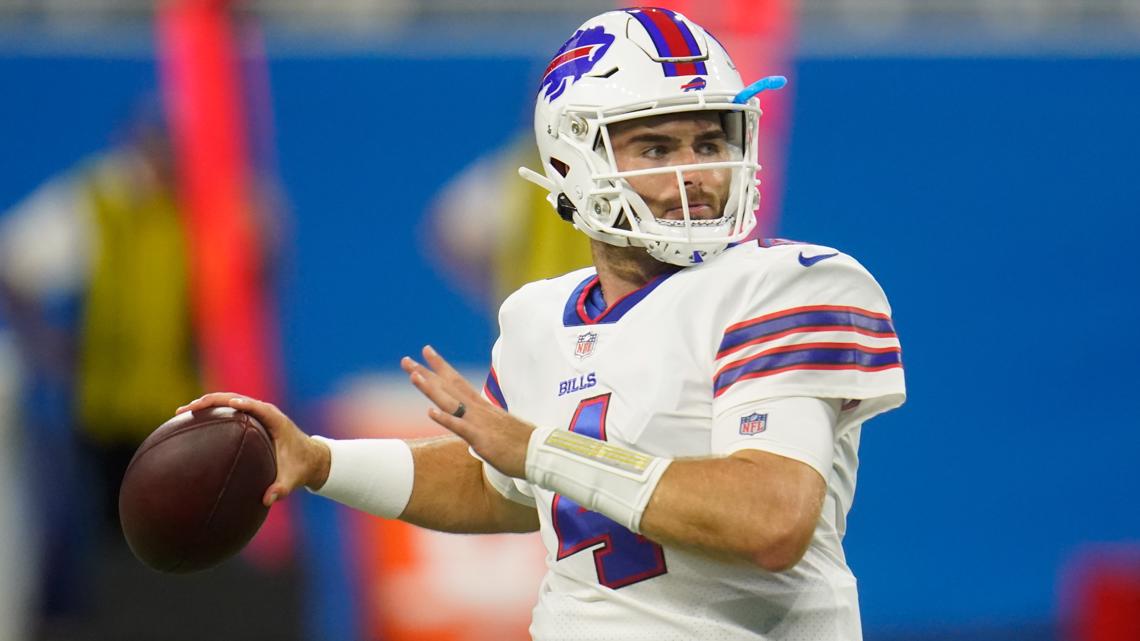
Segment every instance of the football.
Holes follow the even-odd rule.
[[[240,551],[257,532],[269,511],[261,502],[264,492],[276,477],[275,451],[270,435],[252,415],[229,408],[215,407],[204,410],[179,414],[156,429],[138,448],[126,470],[119,492],[119,516],[125,538],[134,555],[150,568],[167,573],[189,573],[212,567]]]

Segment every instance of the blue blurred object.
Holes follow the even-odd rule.
[[[848,559],[859,579],[868,639],[1050,638],[1057,610],[1057,573],[1076,548],[1086,542],[1138,540],[1140,512],[1130,508],[1139,479],[1140,422],[1128,408],[1140,383],[1140,348],[1126,333],[1140,324],[1140,267],[1131,244],[1140,234],[1140,183],[1134,175],[1140,140],[1140,59],[807,58],[796,67],[797,99],[781,235],[831,245],[855,255],[876,275],[890,296],[907,366],[910,399],[903,409],[870,423],[864,432],[860,481],[847,539]],[[352,57],[282,57],[271,64],[282,178],[294,210],[296,244],[282,301],[288,374],[296,407],[326,394],[345,376],[362,370],[395,369],[398,359],[430,341],[453,360],[478,367],[485,362],[495,331],[491,317],[456,294],[432,266],[421,218],[434,191],[475,157],[504,141],[525,121],[535,84],[530,59],[404,59],[389,54]],[[7,154],[20,159],[0,177],[0,209],[85,150],[95,149],[135,95],[152,83],[153,65],[148,61],[0,57],[0,74],[21,92],[0,103]],[[408,87],[448,85],[447,99],[406,100]],[[1081,92],[1057,91],[1056,78],[1079,78]]]
[[[745,103],[753,97],[766,90],[775,90],[782,89],[787,83],[786,77],[782,76],[768,76],[757,81],[749,85],[739,92],[733,100],[734,103],[739,104]]]

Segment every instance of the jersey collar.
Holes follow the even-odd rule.
[[[614,323],[621,319],[626,313],[664,281],[678,271],[672,271],[656,277],[640,288],[624,296],[606,308],[597,275],[591,275],[584,280],[573,290],[564,307],[563,322],[565,327]]]

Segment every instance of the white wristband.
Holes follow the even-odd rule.
[[[318,436],[312,437],[328,446],[332,455],[328,479],[322,487],[314,493],[370,514],[386,518],[397,518],[404,510],[410,500],[414,478],[414,464],[411,450],[406,442],[396,439],[333,440]]]
[[[623,448],[586,436],[555,428],[537,428],[531,436],[526,457],[526,476],[529,481],[540,487],[566,496],[585,508],[611,518],[634,532],[639,532],[642,515],[663,473],[672,461]]]

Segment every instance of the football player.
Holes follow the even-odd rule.
[[[371,513],[453,533],[540,531],[549,559],[530,631],[536,640],[861,639],[856,585],[841,544],[854,491],[861,424],[903,402],[905,394],[900,348],[882,288],[858,262],[833,248],[783,242],[746,242],[759,201],[756,151],[762,91],[782,86],[783,78],[766,78],[745,87],[723,46],[700,26],[669,10],[644,8],[608,12],[588,21],[556,53],[540,82],[534,126],[544,172],[519,171],[548,190],[555,211],[591,239],[593,267],[524,286],[503,303],[491,371],[482,390],[473,389],[433,348],[401,362],[411,381],[434,404],[428,414],[457,436],[420,442],[389,440],[335,441],[307,436],[274,407],[233,394],[209,394],[181,410],[224,404],[255,413],[277,439],[279,475],[264,497],[268,504],[300,486]]]

